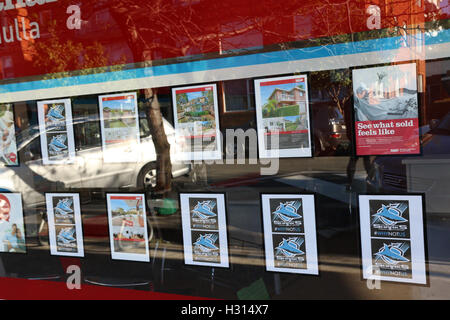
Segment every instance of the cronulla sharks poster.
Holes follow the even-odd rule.
[[[84,252],[82,226],[80,205],[79,196],[77,193],[46,193],[46,199],[48,222],[49,230],[50,250],[52,255],[84,257]]]
[[[180,198],[182,218],[185,264],[219,267],[229,267],[226,217],[225,208],[225,199],[224,194],[209,194],[205,193],[191,194],[180,194]]]
[[[359,200],[363,279],[377,279],[389,281],[423,284],[427,283],[426,270],[425,243],[423,217],[423,200],[421,195],[360,195]]]
[[[51,100],[38,102],[38,113],[40,136],[42,156],[43,164],[53,164],[70,163],[74,161],[75,157],[75,153],[74,136],[72,123],[71,104],[70,99],[65,99],[61,100]]]
[[[314,195],[288,194],[261,194],[264,232],[264,236],[266,268],[269,271],[319,275],[315,218]]]

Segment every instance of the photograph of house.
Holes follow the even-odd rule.
[[[176,93],[177,111],[177,119],[181,129],[185,129],[187,135],[198,135],[211,133],[215,133],[215,119],[213,90],[203,90],[203,88],[199,88],[200,91]]]
[[[307,100],[307,95],[304,83],[300,83],[292,82],[293,83],[288,83],[268,85],[261,86],[262,114],[262,118],[270,118],[291,117],[295,116],[299,117],[302,115],[306,116],[307,112],[306,108]]]

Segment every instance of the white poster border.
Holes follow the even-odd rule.
[[[261,194],[262,210],[264,237],[264,242],[266,267],[266,271],[277,272],[291,273],[300,274],[319,275],[318,251],[317,242],[317,236],[315,210],[315,198],[313,194],[294,194]],[[273,249],[274,247],[272,235],[273,235],[271,222],[270,201],[272,199],[298,199],[302,199],[303,207],[304,235],[305,239],[305,246],[307,265],[306,269],[285,268],[275,267]],[[283,233],[281,232],[276,234],[294,235],[294,233]]]
[[[133,91],[134,92],[127,92],[115,94],[98,95],[99,112],[101,135],[102,142],[103,160],[106,163],[131,163],[138,162],[141,156],[139,147],[140,143],[139,113],[137,99],[137,93]],[[133,96],[133,99],[136,117],[135,116],[136,130],[136,146],[137,150],[134,150],[133,154],[135,155],[135,158],[122,156],[115,149],[111,150],[108,150],[108,147],[114,147],[114,144],[107,145],[106,141],[105,122],[103,111],[103,99],[106,98],[120,97],[121,96]]]
[[[180,90],[191,89],[203,88],[212,86],[213,90],[214,110],[215,126],[216,130],[215,131],[216,136],[215,141],[215,150],[208,150],[188,152],[180,152],[179,154],[180,160],[184,160],[188,161],[191,160],[195,161],[208,160],[218,160],[222,159],[222,142],[220,129],[219,114],[218,106],[217,87],[216,83],[208,83],[210,84],[195,85],[191,86],[175,87],[171,89],[172,96],[172,100],[174,119],[174,126],[176,134],[177,140],[180,139],[178,118],[177,117],[177,109],[176,92]]]
[[[423,195],[359,195],[359,208],[362,270],[363,279],[376,279],[388,281],[405,283],[427,285],[427,279],[426,248],[425,240],[423,202]],[[372,258],[373,253],[371,244],[370,213],[369,200],[380,200],[393,201],[397,200],[409,202],[410,234],[410,238],[397,238],[400,239],[406,239],[410,241],[411,247],[411,263],[412,279],[389,276],[376,275],[372,274],[373,269]],[[385,238],[391,240],[393,238]]]
[[[254,80],[256,118],[257,122],[258,143],[259,157],[263,159],[270,158],[287,158],[298,157],[305,158],[312,157],[311,128],[309,104],[308,76],[305,74],[300,75],[277,77],[268,77]],[[260,90],[262,82],[276,81],[285,80],[304,78],[305,85],[306,118],[308,125],[308,140],[309,148],[280,149],[272,150],[266,148],[265,141],[264,129],[262,125],[263,124],[262,109],[262,99]]]
[[[39,126],[41,147],[42,156],[42,160],[44,165],[60,164],[70,164],[75,162],[75,148],[73,126],[72,111],[71,104],[71,100],[69,99],[45,100],[37,102],[37,106]],[[47,131],[45,120],[45,115],[43,107],[47,104],[55,104],[60,103],[64,104],[65,112],[66,131],[67,136],[68,158],[64,159],[56,160],[51,160],[49,157],[48,146],[47,133],[51,133],[53,131]]]
[[[45,193],[46,199],[47,213],[49,232],[49,237],[50,251],[51,255],[63,256],[84,257],[84,247],[82,226],[82,222],[79,193]],[[75,230],[77,237],[77,253],[67,252],[59,252],[57,249],[55,216],[53,204],[53,197],[65,197],[73,197],[74,218],[75,224]]]
[[[149,247],[149,242],[147,226],[147,216],[146,209],[145,194],[121,193],[110,193],[106,194],[107,200],[108,222],[111,254],[111,258],[114,260],[122,260],[142,262],[150,262]],[[145,248],[146,254],[133,253],[129,253],[117,252],[115,249],[114,240],[112,219],[111,202],[111,197],[142,197],[142,202],[144,217],[144,230]]]
[[[226,219],[225,196],[223,193],[180,193],[180,203],[182,223],[183,237],[184,259],[185,264],[192,265],[216,267],[229,268],[229,253],[228,248],[227,225]],[[196,261],[193,260],[193,251],[191,230],[192,231],[191,225],[189,199],[191,198],[215,198],[217,202],[218,224],[220,255],[220,263],[215,263]]]

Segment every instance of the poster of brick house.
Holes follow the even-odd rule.
[[[260,157],[264,158],[285,157],[311,157],[311,151],[307,83],[307,78],[305,74],[300,76],[295,76],[255,80],[256,109],[258,125],[258,140],[260,153]]]

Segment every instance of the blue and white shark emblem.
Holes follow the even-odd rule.
[[[64,106],[62,105],[53,105],[47,114],[47,118],[51,121],[53,122],[60,121],[65,119],[64,115],[62,113],[64,109]]]
[[[384,243],[383,245],[375,255],[377,260],[381,259],[388,264],[393,265],[404,262],[409,262],[409,260],[404,257],[405,252],[409,249],[409,245],[406,243],[393,243],[389,245]]]
[[[217,216],[215,215],[217,214],[212,211],[216,205],[216,202],[212,200],[209,200],[201,202],[199,201],[192,211],[193,215],[198,217],[203,220],[211,218]]]
[[[57,237],[59,241],[67,244],[73,242],[77,240],[73,237],[74,231],[75,233],[75,228],[63,228],[59,233]]]
[[[218,250],[218,248],[215,244],[218,238],[218,236],[213,234],[207,234],[203,235],[200,235],[196,241],[194,243],[195,248],[203,252],[209,252],[213,251]]]
[[[376,214],[373,215],[373,223],[380,221],[384,224],[390,226],[395,225],[399,223],[403,223],[409,221],[402,216],[403,212],[407,209],[407,204],[394,203],[387,205],[382,204],[381,208],[377,210]]]
[[[67,136],[63,134],[55,136],[54,136],[49,144],[49,149],[50,149],[55,152],[59,152],[65,149],[67,149],[67,146],[64,144],[67,138]]]
[[[64,216],[73,212],[73,211],[71,208],[71,207],[73,200],[70,198],[64,198],[66,199],[59,200],[57,205],[55,206],[54,210],[59,214]]]
[[[280,203],[280,204],[277,208],[272,214],[274,215],[274,219],[278,218],[286,222],[290,222],[293,220],[301,218],[301,215],[297,213],[297,212],[301,205],[300,201],[294,200],[296,201],[289,201],[284,203]]]
[[[304,239],[297,237],[292,237],[294,238],[283,239],[275,249],[277,250],[277,254],[281,254],[287,257],[294,257],[298,255],[303,255],[304,253],[300,248],[300,247],[304,241]]]

